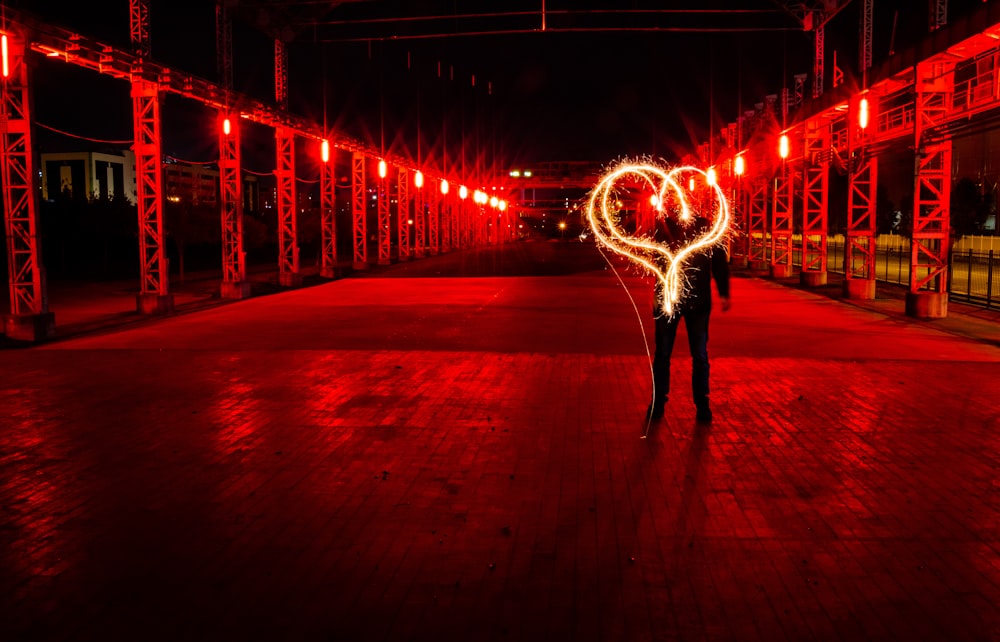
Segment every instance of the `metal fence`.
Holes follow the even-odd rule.
[[[955,244],[949,257],[949,276],[948,291],[950,300],[965,302],[990,309],[1000,308],[1000,237],[966,237]],[[875,277],[877,281],[909,286],[911,246],[908,238],[896,235],[879,235],[876,241]],[[844,274],[846,239],[841,235],[833,235],[827,239],[828,272]],[[798,235],[794,235],[792,264],[801,267],[801,241]],[[765,235],[763,241],[757,233],[757,243],[763,242],[767,260],[771,260],[770,234]]]
[[[1000,307],[1000,250],[952,250],[949,259],[949,276],[948,291],[950,300],[966,302],[989,309]],[[876,243],[876,254],[875,277],[877,281],[909,286],[911,250],[908,241],[904,244],[880,246]],[[828,241],[828,271],[844,273],[845,243],[843,237],[831,237]]]

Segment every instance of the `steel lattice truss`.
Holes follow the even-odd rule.
[[[32,188],[35,183],[30,132],[27,67],[24,63],[25,46],[23,41],[11,40],[8,44],[10,77],[0,80],[4,84],[0,115],[0,134],[2,142],[2,159],[3,195],[8,251],[8,271],[10,278],[11,313],[15,316],[46,313],[41,283],[41,275],[38,262],[37,240],[38,222],[36,196]]]
[[[411,202],[409,192],[409,172],[403,171],[398,173],[397,178],[397,217],[398,239],[398,256],[399,260],[407,260],[410,256],[410,212]]]
[[[337,258],[336,222],[335,166],[331,159],[320,164],[320,203],[321,225],[321,275],[327,278],[332,278],[335,273]]]
[[[390,263],[391,255],[391,211],[389,199],[388,181],[389,177],[380,177],[378,182],[377,205],[378,240],[378,263],[382,265],[386,265]]]
[[[766,250],[767,217],[768,209],[768,181],[763,178],[757,178],[752,181],[749,195],[748,240],[748,256],[750,261],[762,264],[767,261]]]
[[[279,278],[286,280],[294,280],[299,273],[297,239],[296,195],[295,182],[294,132],[284,127],[279,127],[275,129],[276,153],[276,166],[275,173],[277,197],[276,202],[278,220],[279,264]]]
[[[772,250],[771,261],[771,266],[780,270],[784,270],[790,273],[792,262],[792,241],[794,206],[793,208],[795,173],[785,165],[775,178],[772,206],[771,233],[771,246]]]
[[[365,155],[355,152],[352,156],[352,203],[353,225],[353,260],[356,268],[367,264],[367,239],[365,185],[366,176],[365,171]]]
[[[845,273],[847,279],[875,280],[876,193],[878,158],[862,150],[852,160],[849,175],[846,264]]]
[[[830,126],[828,122],[814,120],[807,128],[805,143],[805,166],[803,176],[803,207],[804,219],[802,237],[803,241],[802,268],[803,272],[812,272],[827,273],[827,242],[829,187],[829,164],[825,152],[829,146],[829,132]]]
[[[436,254],[440,252],[439,235],[440,209],[441,197],[440,191],[435,186],[431,186],[431,194],[428,211],[426,230],[428,251],[432,254]]]
[[[222,259],[223,275],[223,282],[237,284],[245,281],[245,255],[243,249],[243,200],[241,175],[240,130],[239,119],[223,112],[223,117],[229,119],[230,132],[227,134],[224,127],[220,127],[219,150],[219,160],[223,255]]]
[[[954,88],[954,64],[947,61],[930,61],[917,65],[915,116],[915,137],[917,148],[917,172],[913,219],[910,290],[915,293],[923,289],[944,293],[947,287],[945,275],[948,267],[952,142],[950,138],[938,139],[932,135],[933,130],[946,122]]]
[[[141,294],[167,296],[168,290],[165,249],[163,245],[162,222],[163,201],[162,184],[159,87],[157,83],[141,79],[135,79],[132,86],[138,209],[140,252],[142,270]]]

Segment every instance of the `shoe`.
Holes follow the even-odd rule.
[[[665,407],[665,403],[658,403],[654,401],[650,405],[647,410],[647,417],[652,420],[662,419],[664,415]]]
[[[704,405],[699,405],[697,408],[696,417],[696,421],[703,423],[707,423],[711,422],[713,417],[712,412],[709,406],[706,404]]]

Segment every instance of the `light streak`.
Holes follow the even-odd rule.
[[[596,239],[606,247],[645,268],[656,277],[662,285],[664,295],[660,310],[667,316],[672,316],[685,293],[686,278],[684,272],[686,262],[695,254],[722,241],[728,231],[730,220],[730,211],[727,199],[718,184],[710,185],[717,209],[710,215],[692,211],[688,201],[689,191],[682,187],[683,177],[698,173],[707,179],[706,172],[691,166],[667,168],[650,163],[635,163],[625,160],[609,170],[591,191],[586,209],[586,216]],[[619,187],[638,185],[655,193],[657,217],[675,216],[683,225],[691,225],[699,217],[709,219],[711,223],[705,232],[689,240],[686,245],[673,249],[665,243],[658,242],[649,235],[629,234],[620,224],[622,205],[617,194]],[[673,206],[668,212],[663,205],[670,198]]]

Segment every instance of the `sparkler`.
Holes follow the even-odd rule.
[[[633,163],[626,160],[621,162],[605,174],[591,192],[586,210],[588,221],[595,236],[603,245],[649,270],[661,283],[664,295],[661,306],[662,313],[671,317],[685,294],[685,263],[694,254],[720,242],[727,233],[730,220],[729,204],[717,181],[711,181],[707,173],[695,167],[688,166],[667,168],[650,163]],[[692,227],[698,217],[711,220],[711,225],[677,249],[657,241],[649,234],[630,234],[621,226],[621,204],[618,197],[621,187],[636,186],[652,192],[649,202],[655,210],[657,217],[675,216],[681,225]],[[712,190],[717,208],[711,216],[699,211],[693,211],[689,201],[691,190],[684,187],[687,180],[701,175],[703,188]]]

